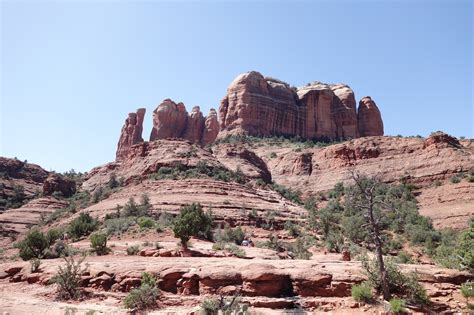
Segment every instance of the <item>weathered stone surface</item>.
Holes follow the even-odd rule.
[[[334,97],[333,101],[332,112],[336,127],[336,138],[348,139],[349,138],[357,138],[359,135],[357,120],[356,102],[355,100],[354,93],[350,87],[346,85],[342,84],[338,84],[334,85],[331,85],[331,88],[334,93]]]
[[[250,296],[261,296],[274,297],[287,295],[291,293],[291,283],[289,275],[278,270],[273,265],[259,264],[253,264],[247,269],[242,272],[242,294]]]
[[[183,138],[193,143],[200,143],[204,129],[204,125],[205,119],[200,110],[199,106],[195,106],[192,110],[187,119],[187,121],[183,136]]]
[[[290,277],[292,281],[293,288],[295,295],[306,296],[317,296],[319,291],[324,288],[330,285],[332,280],[332,274],[326,273],[310,273],[306,270],[296,270],[291,270]]]
[[[314,82],[300,88],[291,88],[287,83],[271,78],[265,77],[256,71],[252,71],[238,76],[230,85],[219,109],[221,131],[219,137],[244,134],[258,136],[273,136],[277,135],[292,136],[297,136],[307,139],[343,139],[359,137],[358,117],[354,93],[349,86],[342,84],[326,84],[319,82]],[[364,132],[381,135],[378,125],[381,114],[373,103],[368,110],[365,105],[362,115]]]
[[[129,113],[127,118],[122,128],[121,133],[117,147],[116,160],[121,160],[125,158],[128,154],[129,150],[131,146],[140,142],[143,142],[142,134],[143,128],[143,123],[144,117],[146,110],[145,108],[140,108],[134,113]]]
[[[201,140],[201,145],[205,146],[213,142],[216,138],[219,132],[219,125],[217,113],[215,109],[211,108],[209,113],[207,117],[205,119],[203,132]]]
[[[76,192],[76,185],[75,181],[60,175],[56,173],[50,173],[46,179],[43,184],[43,195],[51,195],[55,192],[59,192],[65,197],[69,197]]]
[[[181,138],[186,127],[187,119],[187,114],[186,109],[183,103],[179,103],[177,104],[173,101],[169,99],[165,99],[153,112],[153,126],[150,137],[150,141],[160,139],[175,138]]]
[[[366,96],[360,100],[358,110],[358,126],[359,132],[361,137],[372,136],[382,136],[384,133],[384,129],[381,114],[377,106],[370,96]]]
[[[442,148],[452,147],[457,148],[461,147],[461,145],[458,139],[443,132],[437,131],[439,132],[432,133],[424,142],[423,148],[425,149],[428,148],[432,147],[437,149]]]
[[[157,107],[153,113],[153,128],[150,137],[150,141],[161,139],[183,139],[203,146],[213,142],[218,134],[219,130],[217,115],[214,109],[211,109],[208,116],[204,117],[198,106],[193,107],[192,111],[188,114],[183,103],[176,103],[170,99],[166,99]]]

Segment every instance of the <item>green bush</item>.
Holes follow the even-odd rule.
[[[125,218],[119,218],[109,219],[105,221],[106,230],[108,235],[119,235],[125,233],[129,228],[135,224],[133,218],[123,217]]]
[[[395,314],[403,313],[405,310],[405,301],[401,299],[397,298],[393,298],[389,301],[390,307],[390,311]]]
[[[239,296],[227,297],[221,295],[217,298],[208,298],[204,300],[201,304],[200,308],[201,314],[206,315],[231,314],[241,315],[245,315],[249,314],[247,304],[242,304]]]
[[[193,236],[210,236],[213,222],[212,215],[209,213],[207,214],[203,212],[202,207],[199,203],[194,203],[190,205],[181,206],[179,214],[174,221],[173,228],[174,235],[181,240],[181,243],[185,249],[189,240]]]
[[[241,258],[246,256],[246,254],[244,250],[238,246],[234,244],[227,244],[224,249],[235,256]]]
[[[126,250],[128,256],[129,255],[136,255],[139,251],[139,245],[130,245],[132,246],[128,246]]]
[[[226,224],[223,230],[218,229],[215,233],[213,237],[213,240],[217,242],[231,242],[240,245],[245,238],[245,233],[240,226],[233,229],[227,224]]]
[[[64,257],[65,262],[65,266],[60,266],[56,274],[53,278],[52,281],[58,285],[57,294],[58,298],[65,299],[75,299],[79,297],[80,291],[81,276],[86,270],[86,268],[82,268],[82,263],[86,257],[81,258],[76,262],[72,256],[70,257]]]
[[[423,305],[429,302],[425,289],[419,284],[418,279],[415,273],[403,274],[396,263],[391,259],[384,259],[384,261],[389,289],[390,293],[404,298],[409,304]],[[367,281],[378,293],[382,292],[381,276],[379,270],[378,261],[375,259],[368,261],[366,257],[362,261],[362,265],[365,270],[365,273],[368,279]]]
[[[98,254],[96,255],[102,255],[107,254],[108,250],[107,245],[107,235],[103,233],[95,233],[91,235],[90,240],[92,249]]]
[[[137,310],[141,310],[153,307],[157,304],[157,299],[159,295],[158,287],[157,289],[156,284],[156,279],[150,274],[146,272],[142,274],[141,284],[139,288],[132,289],[126,297],[123,302],[125,307],[129,309]]]
[[[462,178],[463,177],[458,174],[453,176],[450,179],[451,183],[460,183],[462,179]]]
[[[33,229],[27,233],[25,239],[18,243],[16,246],[19,250],[19,256],[24,260],[29,260],[35,258],[42,258],[50,245],[46,236],[42,232],[37,229]]]
[[[374,298],[372,292],[372,290],[369,284],[365,282],[362,283],[358,285],[353,285],[351,289],[351,294],[355,301],[362,302],[370,303],[372,302]]]
[[[97,229],[99,224],[98,220],[91,217],[89,213],[81,213],[78,217],[71,222],[69,226],[68,231],[71,237],[76,240],[84,236],[87,236]]]
[[[293,237],[297,237],[301,235],[301,231],[299,227],[299,226],[294,223],[290,221],[286,221],[284,225],[285,230],[288,231],[289,235]]]
[[[156,223],[152,218],[148,217],[139,217],[137,220],[137,222],[141,229],[151,229],[151,228],[155,227]]]

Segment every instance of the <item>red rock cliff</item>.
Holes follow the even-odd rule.
[[[297,136],[308,139],[339,139],[354,138],[367,135],[383,135],[383,126],[380,114],[374,102],[367,108],[364,97],[361,115],[357,113],[355,96],[351,88],[343,84],[335,84],[331,85],[318,82],[314,82],[300,88],[291,88],[287,83],[271,78],[265,77],[258,72],[252,71],[238,76],[230,85],[219,109],[221,131],[219,137],[235,134],[242,134],[260,136],[270,136],[274,135]],[[359,132],[362,127],[363,133]],[[363,120],[359,124],[359,119]]]
[[[126,157],[128,153],[130,147],[135,144],[143,141],[142,135],[143,127],[143,123],[144,117],[146,110],[145,108],[139,108],[136,113],[129,113],[127,118],[122,128],[121,133],[118,144],[116,155],[116,160],[120,160]]]

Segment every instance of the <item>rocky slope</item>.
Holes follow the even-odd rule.
[[[219,109],[221,130],[219,139],[230,135],[243,134],[257,136],[273,136],[277,135],[296,136],[306,139],[344,139],[365,136],[383,135],[383,124],[380,112],[374,102],[368,97],[364,97],[359,104],[359,110],[357,111],[354,93],[349,86],[342,84],[326,84],[319,82],[314,82],[300,88],[292,88],[286,83],[276,79],[265,77],[258,72],[252,71],[238,76],[230,85]]]

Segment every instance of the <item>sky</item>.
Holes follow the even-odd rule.
[[[442,130],[455,136],[474,137],[473,97],[473,4],[470,0],[328,1],[140,1],[0,1],[1,18],[0,137],[0,155],[19,159],[38,164],[47,170],[64,171],[71,169],[85,171],[113,160],[121,128],[128,113],[142,107],[147,108],[143,138],[148,141],[152,123],[152,112],[161,101],[168,98],[185,103],[188,110],[198,104],[205,115],[211,108],[218,108],[229,84],[239,73],[255,70],[297,86],[316,80],[331,83],[344,82],[353,88],[357,100],[369,94],[381,109],[386,135],[428,135],[433,131]]]

